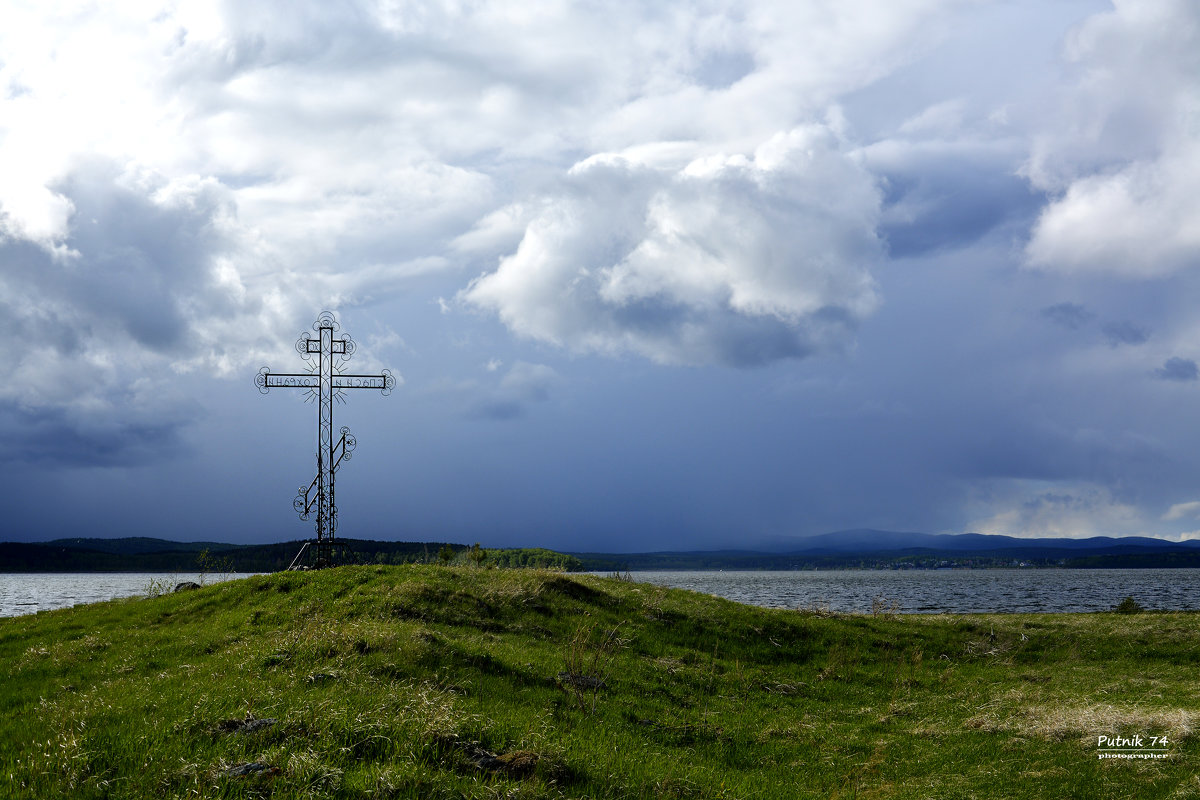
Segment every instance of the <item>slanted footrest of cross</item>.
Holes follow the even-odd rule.
[[[298,494],[293,503],[294,508],[299,514],[301,519],[307,520],[314,506],[317,502],[319,495],[315,490],[319,487],[321,475],[320,468],[318,473],[307,487],[301,486],[298,490]],[[332,449],[333,465],[330,473],[335,473],[343,460],[349,460],[356,445],[356,440],[347,427],[343,426],[340,430],[341,436]],[[321,454],[318,452],[318,463],[321,463]]]

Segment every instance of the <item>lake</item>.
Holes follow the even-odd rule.
[[[0,573],[0,616],[14,616],[118,598],[148,594],[153,583],[165,587],[165,591],[171,591],[177,583],[187,581],[208,584],[247,576],[245,574],[181,573]]]
[[[689,589],[754,605],[785,608],[816,607],[843,612],[870,612],[875,601],[902,613],[1085,612],[1109,610],[1128,595],[1147,609],[1180,610],[1200,608],[1200,569],[1143,569],[1077,570],[1055,569],[997,569],[993,570],[895,570],[763,571],[640,571],[629,573],[634,580],[665,586]]]
[[[1110,570],[999,569],[995,570],[883,571],[642,571],[629,573],[633,580],[703,592],[754,605],[786,608],[815,607],[844,612],[870,613],[874,602],[903,613],[1071,612],[1105,611],[1129,595],[1147,609],[1180,610],[1200,608],[1200,569]],[[207,583],[247,576],[242,574],[223,575],[188,573],[55,573],[51,574],[0,574],[0,616],[13,616],[116,598],[145,595],[155,580],[171,590],[177,582],[190,580]]]

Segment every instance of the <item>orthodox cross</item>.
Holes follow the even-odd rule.
[[[376,389],[389,396],[397,381],[388,369],[374,375],[345,373],[343,369],[355,350],[355,342],[347,335],[335,338],[340,326],[332,312],[322,312],[312,326],[317,336],[304,332],[296,343],[296,349],[309,366],[305,373],[272,373],[269,367],[262,367],[255,380],[260,392],[266,394],[273,388],[303,389],[307,392],[307,402],[315,401],[318,409],[318,442],[316,475],[307,487],[301,486],[293,504],[301,519],[307,520],[316,511],[316,539],[306,543],[291,565],[298,564],[309,544],[316,544],[316,562],[318,566],[329,565],[335,541],[337,514],[334,490],[335,475],[342,461],[350,458],[357,443],[347,427],[341,427],[338,440],[333,439],[333,401],[345,402],[345,391],[353,389]]]

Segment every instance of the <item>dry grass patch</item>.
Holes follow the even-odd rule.
[[[1147,735],[1166,735],[1175,740],[1180,740],[1190,736],[1200,720],[1200,712],[1186,709],[1149,709],[1138,706],[1119,706],[1104,704],[1079,706],[1049,705],[1010,706],[1005,710],[992,708],[981,714],[969,718],[963,725],[967,728],[989,732],[1003,732],[1055,741],[1064,741],[1077,738],[1083,743],[1094,747],[1097,736],[1136,733]]]

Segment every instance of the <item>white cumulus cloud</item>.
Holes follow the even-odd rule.
[[[1145,521],[1137,507],[1118,499],[1106,488],[1084,484],[1070,485],[1066,483],[1048,486],[1042,482],[1014,481],[1000,492],[1002,496],[992,499],[992,514],[969,522],[965,530],[978,533],[1039,538],[1087,538],[1097,536],[1147,535]]]
[[[1193,518],[1200,514],[1200,501],[1190,501],[1172,505],[1168,510],[1161,518],[1164,521],[1172,521],[1187,518]]]
[[[517,251],[501,260],[499,268],[476,279],[459,297],[469,305],[495,312],[515,333],[580,351],[639,354],[663,363],[754,364],[844,345],[857,322],[870,313],[878,302],[870,270],[882,256],[876,229],[881,198],[873,180],[827,126],[808,125],[774,136],[749,155],[708,156],[679,169],[643,165],[619,156],[595,156],[574,166],[558,194],[545,199],[541,212],[529,222]]]
[[[1074,72],[1052,130],[1037,137],[1026,171],[1034,185],[1052,197],[1033,229],[1026,253],[1031,265],[1070,272],[1100,272],[1131,276],[1165,275],[1200,262],[1200,6],[1190,0],[1115,0],[1113,10],[1087,19],[1068,39],[1065,55]]]

